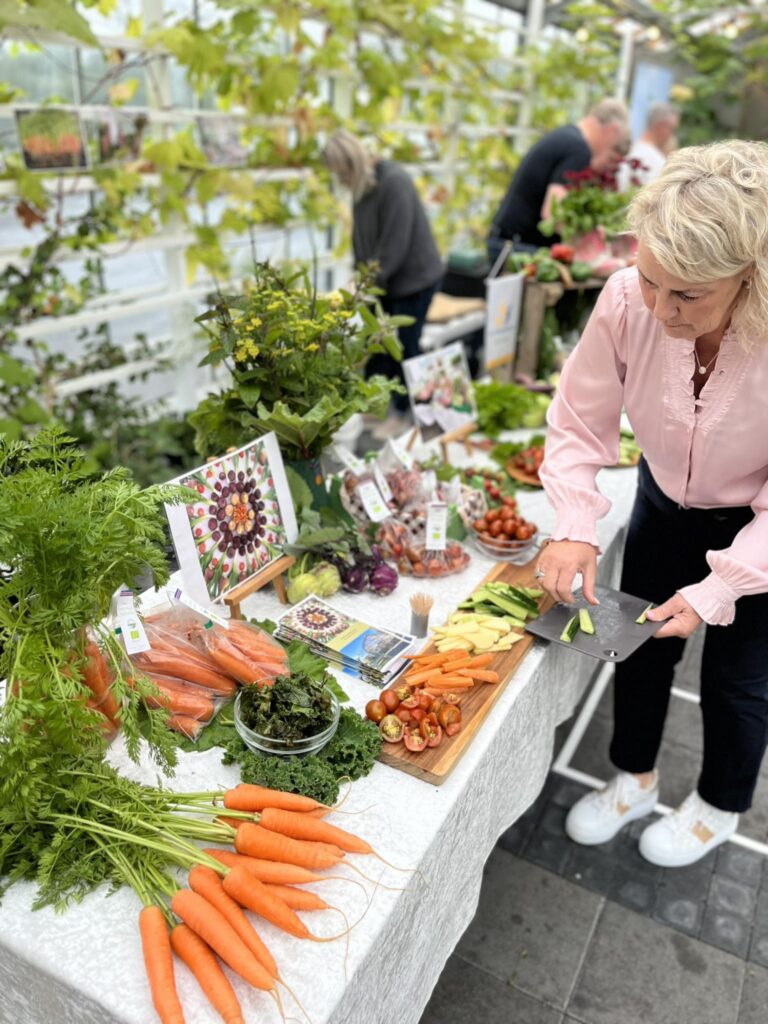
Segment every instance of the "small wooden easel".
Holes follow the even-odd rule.
[[[278,558],[248,580],[226,592],[223,597],[224,602],[230,611],[231,619],[241,620],[243,616],[240,607],[242,601],[272,581],[280,603],[288,604],[286,589],[285,574],[295,562],[295,557],[288,555],[284,555]]]
[[[478,428],[477,423],[473,421],[462,425],[442,435],[437,439],[440,446],[442,459],[444,463],[448,463],[448,445],[453,442],[459,442],[464,444],[467,455],[471,455],[474,447],[470,440],[471,435],[477,432]]]

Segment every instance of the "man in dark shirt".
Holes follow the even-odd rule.
[[[494,263],[506,240],[514,241],[516,248],[548,246],[559,239],[543,236],[538,229],[539,221],[548,218],[552,201],[565,193],[568,172],[581,171],[590,166],[596,171],[606,171],[617,166],[630,141],[628,114],[626,107],[617,100],[606,99],[597,104],[576,125],[566,125],[548,133],[531,148],[520,163],[505,197],[494,218],[488,241],[489,258]]]

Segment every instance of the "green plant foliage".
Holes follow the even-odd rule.
[[[209,396],[189,418],[197,432],[197,445],[202,455],[210,455],[273,430],[288,461],[300,461],[317,456],[330,442],[333,434],[357,411],[385,414],[390,395],[400,385],[377,375],[365,381],[361,372],[370,355],[385,352],[398,359],[402,351],[395,330],[405,319],[384,316],[366,277],[361,277],[354,292],[339,292],[323,296],[314,291],[304,271],[286,279],[268,264],[256,264],[253,283],[243,296],[221,296],[213,307],[197,318],[210,337],[209,351],[202,364],[225,364],[232,374],[232,386],[217,396]]]

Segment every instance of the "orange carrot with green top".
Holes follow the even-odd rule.
[[[214,954],[208,946],[194,931],[184,924],[178,924],[171,932],[170,940],[174,951],[193,973],[213,1008],[218,1012],[226,1024],[244,1024],[241,1007],[230,983],[221,968]]]
[[[139,917],[139,924],[144,960],[154,1006],[163,1024],[184,1024],[184,1014],[176,991],[171,942],[165,917],[158,906],[151,905],[143,908]]]
[[[189,884],[193,891],[204,898],[221,913],[238,936],[269,974],[276,979],[278,974],[277,965],[268,949],[245,915],[241,908],[226,892],[223,886],[221,876],[212,869],[198,864],[189,873]]]
[[[263,859],[298,865],[311,870],[321,870],[333,867],[341,861],[344,855],[342,850],[336,846],[323,843],[297,840],[276,833],[260,825],[246,824],[237,830],[234,840],[235,849],[239,853]],[[318,819],[309,818],[309,820],[317,823]]]
[[[370,854],[374,852],[367,842],[349,832],[327,822],[290,811],[274,808],[265,808],[260,817],[260,825],[264,828],[296,840],[304,840],[332,844],[348,852],[364,854]]]
[[[324,876],[317,874],[297,865],[260,859],[220,849],[210,848],[202,850],[224,865],[230,868],[241,866],[260,881],[268,884],[291,885],[325,881]]]
[[[238,867],[231,870],[224,879],[223,884],[226,893],[242,906],[252,911],[288,933],[303,939],[312,939],[312,935],[296,913],[281,899],[270,891],[270,889],[243,869]]]
[[[324,805],[311,798],[297,794],[285,792],[252,784],[241,783],[224,794],[224,805],[227,809],[248,812],[260,811],[267,807],[277,807],[298,812],[305,812],[312,811],[322,808],[328,810]]]
[[[189,889],[179,889],[171,899],[171,909],[179,917],[211,947],[230,968],[255,987],[265,991],[273,991],[275,987],[275,980],[243,942],[223,915],[203,897]]]
[[[267,884],[266,888],[274,895],[280,898],[289,908],[299,911],[315,911],[333,909],[320,897],[311,891],[294,888],[288,885],[275,885]]]

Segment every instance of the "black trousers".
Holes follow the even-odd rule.
[[[385,312],[392,316],[409,316],[414,318],[414,323],[398,328],[398,336],[403,348],[403,360],[420,354],[419,342],[431,301],[438,287],[439,282],[420,291],[407,296],[397,297],[387,295],[381,296],[381,304]],[[380,353],[371,357],[366,365],[365,372],[366,378],[376,374],[398,379],[404,384],[404,376],[401,363],[385,353]],[[397,394],[392,398],[397,411],[403,412],[409,408],[409,400],[407,394]]]
[[[703,800],[727,812],[749,809],[768,737],[768,593],[739,598],[732,625],[706,627],[701,676],[701,707],[704,735],[704,758],[697,788]],[[640,463],[639,486],[629,526],[620,589],[656,603],[666,602],[678,589],[703,579],[710,571],[705,558],[707,550],[725,548],[753,515],[751,508],[682,509],[661,492],[644,460]],[[631,657],[616,666],[614,693],[614,732],[610,750],[611,761],[621,770],[639,774],[653,769],[660,746],[675,666],[682,656],[684,641],[678,638],[650,639]]]

